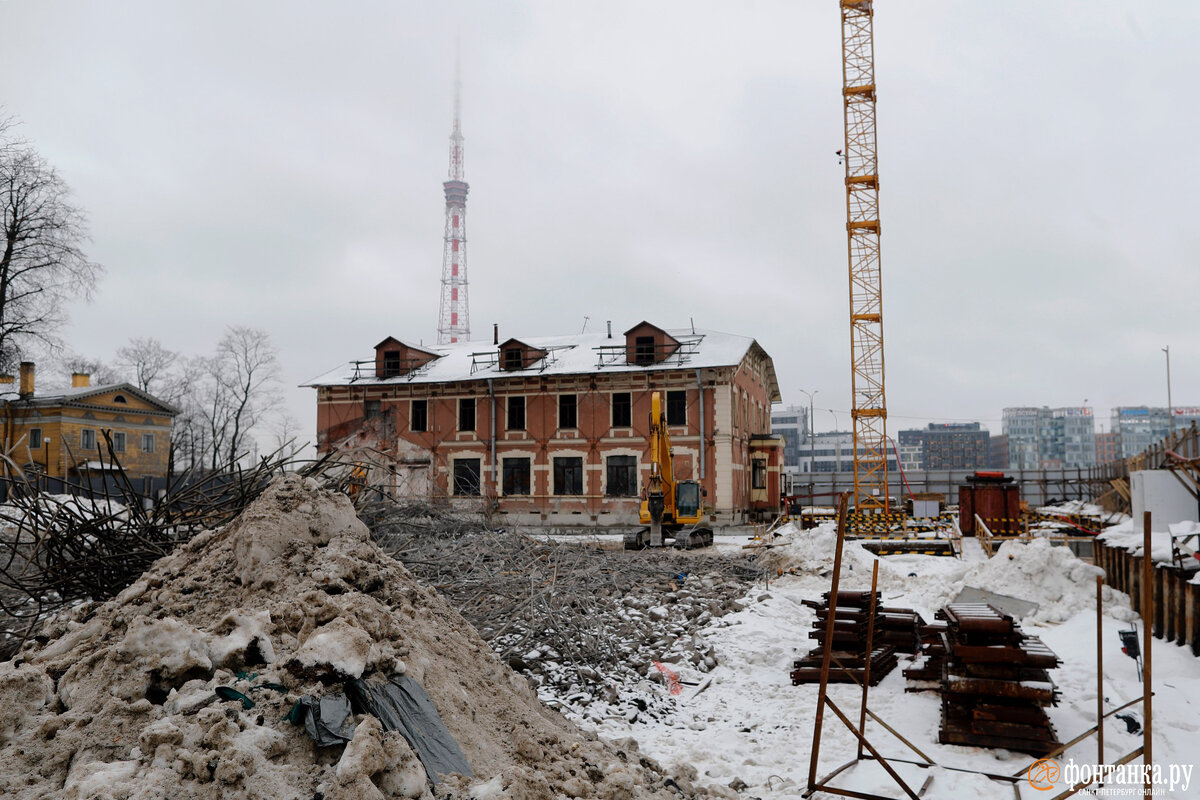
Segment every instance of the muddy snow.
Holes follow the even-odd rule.
[[[351,679],[408,675],[424,687],[475,776],[441,776],[438,797],[631,798],[705,791],[691,784],[696,772],[683,763],[669,773],[636,751],[636,743],[608,744],[582,731],[542,705],[526,681],[501,662],[456,611],[375,546],[347,500],[301,478],[281,478],[231,526],[202,534],[155,565],[117,597],[103,604],[84,604],[60,615],[11,661],[0,665],[0,796],[7,798],[202,798],[233,797],[297,800],[432,796],[425,772],[408,740],[370,715],[355,715],[351,743],[319,748],[301,727],[284,720],[300,697],[336,694]]]

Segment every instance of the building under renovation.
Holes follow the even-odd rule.
[[[715,524],[735,524],[776,514],[780,506],[779,474],[783,442],[770,433],[770,406],[781,397],[771,357],[750,337],[696,329],[666,331],[645,321],[621,335],[583,333],[573,336],[462,342],[432,346],[414,345],[389,337],[375,346],[374,357],[331,371],[308,384],[318,391],[318,447],[322,452],[374,450],[375,481],[383,474],[395,494],[477,508],[489,505],[515,523],[565,526],[636,525],[640,496],[651,466],[647,458],[651,393],[662,392],[677,479],[699,480]]]

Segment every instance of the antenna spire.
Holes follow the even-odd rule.
[[[438,330],[438,344],[454,343],[470,339],[469,313],[467,291],[466,228],[466,201],[469,189],[464,173],[464,141],[461,130],[461,64],[460,49],[456,42],[456,58],[454,92],[454,112],[450,144],[448,180],[443,184],[446,204],[445,217],[443,262]]]

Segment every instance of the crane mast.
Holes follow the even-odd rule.
[[[873,57],[873,0],[840,0],[842,23],[845,144],[844,151],[849,269],[853,436],[854,440],[854,497],[858,520],[867,514],[887,513],[888,505],[886,413],[885,396],[879,210],[875,114],[876,92]]]

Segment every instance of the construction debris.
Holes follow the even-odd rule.
[[[375,685],[401,674],[419,682],[476,777],[439,775],[438,798],[649,798],[706,794],[691,783],[695,771],[666,772],[628,746],[607,746],[543,707],[526,681],[512,672],[448,603],[375,546],[346,497],[320,489],[314,481],[292,476],[278,479],[229,526],[192,537],[108,602],[84,602],[58,614],[9,661],[0,665],[0,796],[7,798],[211,798],[237,796],[281,800],[342,800],[389,797],[431,798],[431,781],[415,747],[373,714],[352,713],[339,724],[333,704],[358,679]],[[301,698],[317,698],[323,721],[351,740],[318,748],[301,727],[286,721]],[[334,698],[328,720],[320,698]]]
[[[643,715],[660,718],[675,705],[660,691],[647,691],[647,681],[665,680],[655,663],[707,672],[718,664],[711,646],[695,633],[715,619],[745,606],[741,599],[752,582],[761,579],[763,567],[750,557],[664,549],[651,554],[626,551],[614,542],[610,550],[582,536],[577,543],[537,539],[506,529],[482,530],[440,510],[383,502],[360,503],[359,513],[377,542],[453,605],[511,668],[529,677],[543,699],[565,705],[569,714],[598,721],[610,715],[633,719]]]

